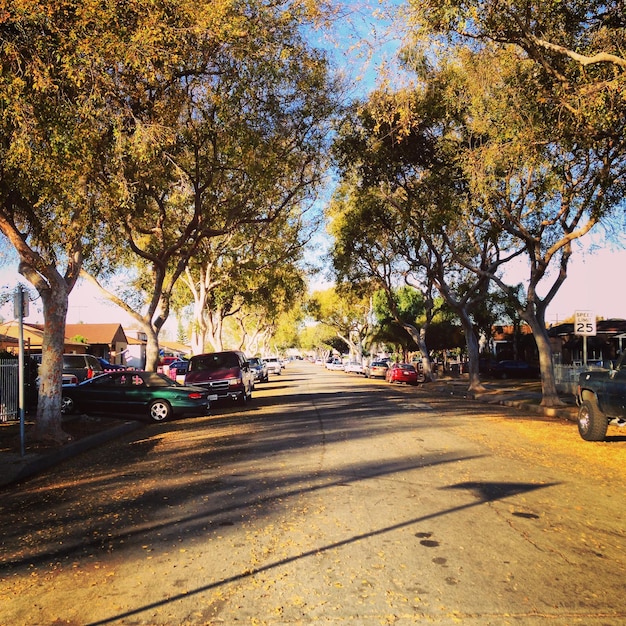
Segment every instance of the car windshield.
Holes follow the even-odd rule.
[[[71,369],[84,368],[85,366],[85,358],[81,355],[75,355],[77,356],[69,355],[65,355],[63,358],[63,364],[65,368],[73,368]]]
[[[236,355],[231,353],[216,353],[214,354],[210,354],[199,357],[195,357],[189,364],[189,371],[205,371],[216,370],[226,368],[234,368],[240,366]]]

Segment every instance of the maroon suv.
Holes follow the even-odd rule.
[[[252,392],[254,385],[254,374],[245,355],[239,351],[225,351],[202,354],[194,356],[189,360],[187,372],[185,378],[185,384],[207,388],[211,396],[215,396],[219,399],[230,399],[246,404],[252,397]]]

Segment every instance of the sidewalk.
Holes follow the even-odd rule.
[[[0,489],[42,472],[60,462],[146,425],[146,423],[137,421],[122,421],[112,418],[94,418],[80,415],[64,423],[64,427],[75,440],[58,448],[36,446],[26,441],[25,456],[20,455],[20,431],[18,422],[0,424]],[[518,409],[529,417],[538,419],[553,418],[575,421],[577,412],[573,396],[569,395],[562,398],[565,406],[557,408],[540,407],[541,395],[539,383],[524,381],[489,381],[484,384],[487,391],[477,394],[470,394],[467,389],[467,379],[460,378],[444,378],[424,387],[429,393],[466,398],[478,402],[489,404],[498,404]]]
[[[578,412],[574,396],[570,394],[562,394],[560,398],[564,406],[552,408],[539,406],[542,398],[540,381],[498,381],[488,380],[482,383],[487,390],[479,393],[470,393],[467,389],[468,384],[467,379],[460,377],[455,378],[443,378],[433,383],[430,388],[446,395],[452,395],[489,404],[496,404],[516,408],[541,418],[556,418],[571,421],[576,421]]]

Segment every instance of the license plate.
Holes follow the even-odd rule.
[[[217,401],[218,399],[218,395],[216,394],[212,394],[208,396],[209,401],[212,402]]]

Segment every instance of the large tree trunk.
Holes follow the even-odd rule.
[[[42,361],[39,371],[39,381],[37,415],[33,437],[38,441],[52,442],[56,444],[66,442],[69,436],[62,431],[61,393],[66,316],[67,316],[69,291],[64,280],[59,279],[52,289],[43,289],[40,293],[43,305],[44,325],[42,348]]]
[[[141,325],[147,336],[146,355],[146,361],[145,370],[156,372],[159,360],[159,347],[158,332],[150,323],[144,322]]]
[[[408,323],[397,320],[407,332],[418,346],[419,347],[422,360],[422,373],[424,377],[424,382],[433,382],[432,366],[426,342],[426,325],[421,326],[419,329]]]
[[[469,364],[469,380],[468,391],[473,392],[481,392],[486,390],[480,379],[479,368],[479,355],[480,351],[478,338],[474,330],[474,326],[472,320],[464,308],[456,311],[459,316],[464,332],[468,354]]]
[[[541,373],[542,395],[541,406],[548,407],[558,407],[564,404],[560,398],[557,390],[552,357],[553,355],[548,333],[543,320],[543,316],[541,312],[533,313],[525,312],[523,318],[530,326],[538,349],[540,369]]]
[[[193,355],[202,354],[205,350],[207,331],[207,323],[204,311],[204,305],[199,302],[194,302],[194,311],[192,323],[191,345]]]
[[[223,350],[222,337],[222,330],[223,318],[221,314],[221,309],[214,312],[209,312],[208,317],[208,323],[206,336],[211,345],[213,351],[218,352]],[[209,351],[206,343],[203,351]]]

